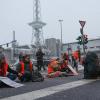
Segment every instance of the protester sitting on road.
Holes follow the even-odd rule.
[[[65,74],[65,73],[60,71],[60,65],[58,61],[54,58],[53,57],[50,61],[50,63],[48,65],[48,75],[46,75],[50,78],[59,77],[60,76],[64,76]]]
[[[33,65],[31,61],[30,60],[30,56],[26,54],[26,55],[23,56],[23,61],[21,60],[17,66],[16,68],[17,72],[21,73],[19,79],[23,82],[29,81],[32,80],[32,75]]]
[[[18,75],[19,75],[21,74],[17,72],[13,70],[12,70],[6,61],[4,54],[1,54],[0,57],[0,76],[5,77],[7,77],[11,79],[11,80],[15,80],[16,79]]]
[[[68,55],[67,57],[65,52],[62,56],[61,60],[59,61],[60,63],[60,71],[63,72],[68,72]]]
[[[57,59],[53,58],[49,61],[51,62],[48,64],[48,77],[56,77],[60,75],[59,67],[58,63],[59,62],[55,60]]]

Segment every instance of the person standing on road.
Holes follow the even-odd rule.
[[[42,67],[45,71],[45,69],[43,61],[43,56],[45,55],[40,48],[39,48],[37,52],[36,53],[37,61],[37,65],[38,71],[42,71],[41,70]]]
[[[72,65],[74,69],[75,67],[77,72],[78,72],[78,68],[79,56],[78,51],[74,51],[76,52],[73,52],[72,57]]]

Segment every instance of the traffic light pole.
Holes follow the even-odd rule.
[[[81,26],[80,31],[82,35],[82,43],[83,47],[84,57],[86,55],[85,46],[85,41],[83,31],[84,26],[85,26],[86,21],[79,20],[79,22]]]
[[[84,39],[83,28],[83,26],[80,30],[80,31],[82,35],[82,42],[84,55],[86,55],[85,46]]]

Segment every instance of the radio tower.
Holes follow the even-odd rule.
[[[42,22],[41,19],[41,15],[40,2],[39,0],[34,0],[33,3],[33,21],[30,23],[29,24],[32,28],[32,36],[31,45],[33,45],[33,43],[36,47],[37,48],[42,47],[44,44],[43,32],[42,29],[44,25],[45,27],[46,23]]]

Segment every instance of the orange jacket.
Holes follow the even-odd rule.
[[[0,76],[2,76],[6,77],[6,75],[8,68],[8,64],[6,63],[5,62],[4,67],[0,68]]]
[[[25,71],[24,67],[24,64],[21,60],[20,62],[21,68],[20,73],[24,74],[24,69]],[[30,68],[31,73],[33,68],[32,62],[30,62],[30,67],[29,65]]]
[[[55,60],[55,61],[50,62],[50,64],[48,64],[48,74],[55,72],[54,68],[55,70],[55,66],[58,66],[58,61]]]
[[[66,68],[68,65],[68,61],[66,60],[61,64],[60,69]]]

